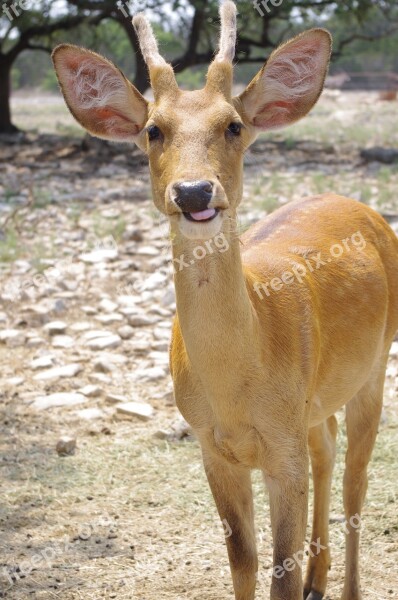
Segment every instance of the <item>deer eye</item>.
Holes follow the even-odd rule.
[[[149,126],[147,130],[148,134],[148,137],[149,141],[153,141],[161,138],[161,130],[155,125],[151,125],[153,126]]]
[[[241,132],[242,128],[242,124],[237,122],[231,122],[229,126],[227,132],[234,136],[239,136]]]

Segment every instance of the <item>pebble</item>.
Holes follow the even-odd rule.
[[[122,341],[119,335],[115,334],[105,336],[97,337],[86,341],[86,346],[92,350],[101,350],[109,348],[116,348],[121,345]]]
[[[398,342],[394,341],[392,344],[390,351],[390,356],[396,358],[398,357]]]
[[[67,324],[65,322],[61,321],[55,321],[47,323],[44,327],[43,326],[44,331],[48,332],[50,335],[54,335],[64,333],[64,332],[67,328]]]
[[[30,366],[31,369],[36,370],[45,368],[49,368],[53,366],[54,358],[53,356],[47,355],[48,356],[43,356],[38,358],[31,361]]]
[[[156,319],[148,317],[144,315],[135,315],[133,316],[128,316],[128,321],[130,326],[137,327],[144,327],[152,325],[156,322]]]
[[[77,393],[56,393],[46,396],[41,396],[36,398],[32,404],[33,408],[40,410],[45,410],[49,408],[56,407],[68,407],[73,406],[87,402],[87,398],[81,394]]]
[[[56,450],[59,456],[64,456],[73,455],[76,450],[77,442],[76,438],[68,437],[63,437],[56,443]]]
[[[95,408],[90,408],[84,409],[77,411],[77,416],[82,419],[89,420],[93,420],[97,419],[102,418],[106,415],[105,414],[101,409],[97,408],[93,407]]]
[[[70,336],[64,335],[57,335],[53,337],[52,342],[52,346],[55,348],[64,348],[64,349],[73,347],[76,343],[74,339]]]
[[[165,377],[166,373],[164,369],[160,367],[154,367],[146,369],[137,369],[134,373],[132,378],[136,381],[157,381]]]
[[[106,396],[106,400],[107,402],[115,404],[120,403],[128,403],[128,400],[125,396],[109,393]]]
[[[12,329],[6,329],[0,332],[0,341],[6,344],[10,348],[15,348],[19,347],[24,346],[26,341],[26,337],[23,333],[18,330]]]
[[[116,409],[117,413],[130,416],[137,417],[142,420],[147,421],[152,418],[153,414],[153,407],[147,403],[131,402],[127,402],[129,403],[117,404]]]
[[[130,325],[126,325],[121,327],[117,330],[121,338],[125,340],[131,339],[134,335],[135,334],[135,330]]]
[[[77,375],[83,369],[81,365],[77,363],[73,363],[68,365],[58,367],[54,367],[50,369],[40,372],[32,378],[37,381],[42,381],[58,379],[63,378],[73,377]]]
[[[102,390],[99,386],[92,384],[88,384],[82,388],[81,388],[77,391],[87,397],[97,397],[101,396],[102,392]]]

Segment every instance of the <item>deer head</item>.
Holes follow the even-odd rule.
[[[172,67],[160,56],[156,40],[150,24],[141,13],[133,21],[140,43],[141,50],[149,69],[154,101],[149,103],[114,64],[93,52],[71,45],[60,45],[53,51],[53,60],[65,101],[76,120],[92,135],[109,140],[134,142],[148,154],[154,201],[158,209],[169,217],[172,230],[178,230],[189,239],[209,239],[228,227],[228,221],[233,222],[242,194],[243,157],[246,150],[260,132],[289,125],[307,114],[320,96],[329,64],[331,49],[331,35],[321,28],[307,31],[278,48],[242,94],[236,98],[232,96],[233,71],[236,37],[236,8],[233,2],[227,0],[221,4],[221,31],[219,51],[209,68],[205,88],[197,91],[182,91],[178,87]]]

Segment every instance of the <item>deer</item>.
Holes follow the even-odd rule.
[[[154,205],[169,219],[173,260],[186,259],[175,273],[176,309],[170,349],[170,367],[177,407],[194,431],[200,446],[206,476],[221,520],[228,523],[231,533],[226,540],[235,600],[254,600],[258,570],[251,473],[256,468],[262,472],[269,499],[273,546],[273,568],[270,589],[270,600],[320,600],[325,594],[331,560],[328,529],[332,474],[336,453],[337,411],[345,406],[347,445],[343,498],[347,522],[345,575],[341,600],[362,600],[359,569],[359,530],[352,518],[360,519],[367,487],[367,469],[380,421],[386,367],[390,348],[398,327],[398,238],[377,212],[356,200],[330,193],[291,201],[263,218],[240,236],[236,214],[243,195],[243,164],[245,152],[260,133],[288,126],[307,115],[321,96],[331,56],[331,33],[321,28],[307,30],[277,48],[241,95],[233,97],[233,75],[237,30],[237,8],[231,0],[220,4],[221,31],[218,51],[209,67],[203,90],[180,90],[172,67],[161,55],[149,19],[141,12],[132,19],[149,73],[154,100],[147,100],[109,60],[87,49],[64,43],[54,49],[53,60],[64,99],[74,117],[90,134],[108,140],[136,143],[148,156]],[[307,528],[310,462],[313,476],[314,498],[311,544],[320,550],[309,554],[304,576],[302,564]],[[222,235],[229,245],[226,252],[209,252],[199,260],[189,260],[198,245]],[[352,240],[361,241],[360,248],[353,247]]]

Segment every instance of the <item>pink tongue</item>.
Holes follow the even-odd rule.
[[[210,208],[212,209],[207,209],[202,211],[190,213],[191,217],[195,220],[199,221],[204,220],[211,218],[215,215],[216,211],[214,208]]]

